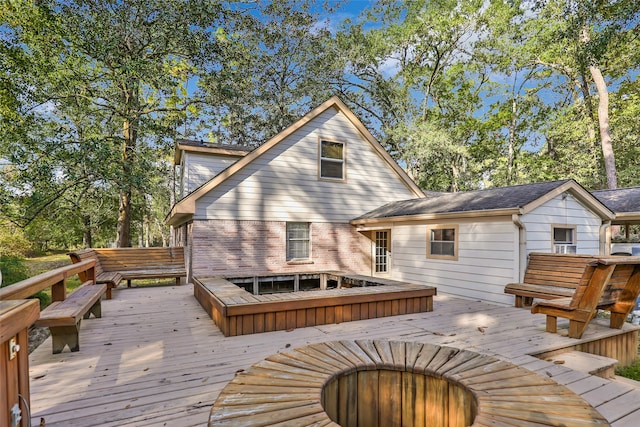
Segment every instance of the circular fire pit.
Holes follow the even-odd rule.
[[[383,426],[420,426],[519,425],[533,423],[537,425],[610,425],[599,413],[575,393],[545,377],[495,358],[464,350],[422,343],[365,340],[361,341],[338,341],[316,344],[273,355],[236,376],[223,390],[213,406],[209,421],[209,426],[261,426],[281,423],[292,426],[320,425],[368,427]]]

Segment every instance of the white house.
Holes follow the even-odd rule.
[[[574,180],[567,180],[459,193],[423,193],[346,106],[335,96],[259,147],[249,152],[245,148],[183,140],[178,142],[175,165],[180,165],[182,199],[172,207],[167,220],[174,228],[174,243],[185,247],[189,276],[246,275],[311,271],[341,270],[437,286],[438,292],[511,305],[514,297],[503,294],[505,283],[522,280],[529,252],[574,252],[588,254],[607,253],[606,230],[616,215]]]
[[[379,144],[371,134],[342,102],[334,97],[313,110],[291,126],[248,154],[243,150],[227,145],[223,154],[222,147],[195,143],[179,143],[176,158],[180,164],[184,197],[173,206],[168,216],[168,223],[174,226],[174,244],[185,246],[189,275],[204,276],[227,274],[252,274],[270,272],[344,270],[365,274],[370,272],[371,246],[369,239],[349,224],[352,219],[389,202],[411,198],[421,198],[425,195]]]

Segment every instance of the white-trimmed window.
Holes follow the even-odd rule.
[[[322,179],[334,180],[341,181],[345,179],[345,143],[325,140],[320,140],[319,176]]]
[[[287,261],[310,260],[310,223],[302,222],[286,222]]]
[[[577,252],[576,237],[576,231],[575,227],[563,227],[553,226],[553,252],[560,254],[574,254]]]
[[[427,228],[427,257],[432,258],[453,260],[457,260],[458,256],[458,225],[436,225]]]

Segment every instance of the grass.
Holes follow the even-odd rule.
[[[636,381],[640,381],[640,358],[638,358],[634,364],[630,366],[623,368],[616,369],[616,375],[628,378]]]
[[[54,253],[31,258],[27,258],[25,263],[29,272],[30,277],[50,270],[72,264],[70,258],[63,252],[61,253]]]
[[[66,255],[65,251],[61,253],[53,253],[41,256],[26,259],[25,262],[29,277],[30,277],[61,267],[71,264],[70,258]],[[41,310],[47,307],[51,302],[51,289],[49,288],[40,292],[35,295],[40,301]],[[68,278],[66,282],[68,293],[80,286],[81,282],[77,275]]]

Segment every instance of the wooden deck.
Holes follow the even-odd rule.
[[[586,399],[615,427],[637,427],[640,423],[640,389],[626,382],[612,381],[571,370],[565,365],[552,363],[530,356],[578,345],[588,348],[617,347],[605,343],[619,336],[635,334],[635,327],[626,324],[622,331],[609,329],[607,319],[592,321],[581,340],[566,338],[566,330],[558,334],[545,333],[545,315],[533,315],[527,310],[439,296],[434,297],[434,311],[344,323],[225,338],[193,297],[193,287],[189,285],[148,288],[116,289],[112,300],[103,302],[103,318],[83,320],[80,352],[51,355],[51,340],[47,341],[30,356],[31,395],[33,424],[38,425],[43,417],[47,426],[206,426],[211,407],[220,392],[236,373],[281,350],[303,346],[313,343],[345,339],[388,339],[445,345],[495,356],[552,378]],[[560,321],[559,328],[566,328],[568,324]]]

